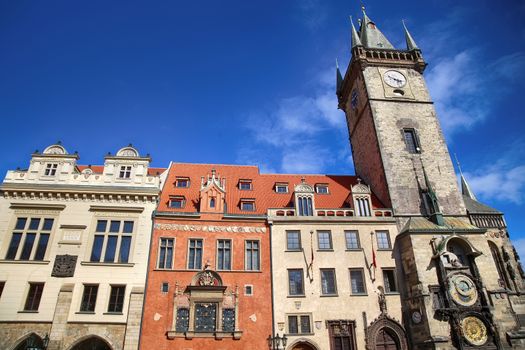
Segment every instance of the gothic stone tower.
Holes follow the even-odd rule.
[[[509,299],[510,291],[504,289],[497,282],[500,276],[491,251],[490,240],[487,230],[470,222],[464,200],[458,188],[455,172],[423,74],[426,65],[421,52],[405,26],[406,50],[397,50],[387,39],[363,10],[363,18],[358,32],[352,22],[352,58],[344,78],[337,68],[337,93],[340,109],[345,111],[356,172],[386,206],[391,206],[398,223],[399,232],[394,248],[402,295],[404,324],[412,349],[493,349],[518,347],[509,339],[509,332],[518,328],[516,315]]]

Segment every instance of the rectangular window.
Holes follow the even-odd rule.
[[[174,238],[160,238],[159,249],[158,262],[157,267],[160,269],[172,269],[173,260]]]
[[[190,187],[190,182],[189,178],[184,178],[180,177],[182,178],[176,178],[175,186],[179,188],[186,188]]]
[[[253,285],[245,285],[244,288],[244,295],[248,296],[252,296],[253,294]]]
[[[403,133],[407,149],[409,153],[420,153],[420,149],[418,140],[415,129],[403,129]]]
[[[185,197],[181,196],[177,196],[175,197],[171,197],[169,201],[169,207],[172,208],[184,208],[185,206]]]
[[[229,240],[218,240],[217,245],[217,269],[220,270],[231,270],[231,241]]]
[[[383,274],[383,279],[385,291],[387,293],[393,293],[398,292],[396,280],[395,275],[395,270],[393,269],[384,269],[382,270]]]
[[[308,196],[306,197],[297,197],[297,201],[296,208],[298,211],[298,215],[301,216],[313,216],[313,204],[312,197]]]
[[[289,269],[288,272],[289,291],[289,295],[293,296],[294,295],[304,295],[304,289],[303,270],[301,269]]]
[[[317,231],[318,239],[318,249],[321,250],[331,250],[332,248],[331,232],[329,231]]]
[[[187,332],[189,328],[189,311],[191,311],[187,308],[177,308],[176,325],[176,332],[181,333]]]
[[[240,206],[242,211],[254,211],[255,209],[255,200],[251,199],[241,199]]]
[[[119,178],[124,179],[129,179],[131,176],[131,172],[132,166],[121,166],[120,169]]]
[[[202,267],[202,257],[203,241],[200,239],[190,239],[189,242],[188,266],[188,269],[193,269],[200,270]]]
[[[300,231],[286,231],[287,246],[287,250],[296,251],[300,251],[301,249],[301,242]]]
[[[245,262],[246,270],[254,270],[256,271],[260,269],[260,258],[259,241],[255,240],[249,240],[245,242]]]
[[[5,281],[0,281],[0,298],[1,298],[5,285]]]
[[[360,197],[355,199],[355,208],[357,212],[357,216],[371,216],[370,201],[368,196],[364,197]]]
[[[44,283],[34,283],[30,282],[29,285],[29,289],[24,308],[24,311],[38,311],[39,306],[44,286]]]
[[[317,184],[315,185],[316,191],[316,193],[321,194],[327,194],[329,193],[328,184]]]
[[[359,236],[358,231],[345,231],[345,235],[346,249],[351,250],[360,248]]]
[[[322,269],[320,270],[321,274],[321,277],[322,295],[336,295],[337,293],[336,277],[335,273],[335,269]]]
[[[288,321],[288,334],[311,334],[311,326],[310,315],[288,315],[287,319]]]
[[[125,293],[125,286],[119,286],[111,285],[110,300],[109,298],[108,311],[110,313],[122,313],[124,301]]]
[[[164,293],[168,293],[169,289],[169,283],[167,282],[163,282],[161,285],[161,292]]]
[[[276,183],[275,186],[275,192],[278,193],[288,193],[288,184],[284,183]]]
[[[252,190],[252,180],[239,180],[239,184],[238,185],[240,190]]]
[[[378,249],[391,249],[389,234],[389,232],[387,231],[376,231],[376,233],[377,245]]]
[[[18,218],[8,248],[5,258],[7,260],[34,260],[41,261],[44,259],[48,244],[51,230],[53,226],[54,219],[48,218]]]
[[[195,303],[195,322],[194,326],[195,332],[215,332],[216,328],[217,311],[218,307],[217,303]]]
[[[46,166],[45,173],[44,171],[45,176],[54,176],[56,175],[57,167],[58,169],[58,164],[47,163]]]
[[[351,291],[352,294],[366,294],[366,290],[365,285],[363,270],[361,269],[350,269],[350,273]]]
[[[108,226],[108,220],[97,220],[92,250],[90,258],[90,262],[100,262],[102,258],[104,263],[128,263],[131,246],[131,242],[134,225],[133,221],[110,220]]]
[[[80,309],[81,312],[94,312],[95,310],[96,302],[98,291],[98,285],[93,285],[85,284]]]

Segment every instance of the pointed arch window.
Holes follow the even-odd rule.
[[[357,216],[371,216],[370,201],[369,196],[363,196],[361,197],[357,197],[355,201],[355,208],[357,212]]]
[[[489,245],[494,262],[496,266],[499,278],[499,285],[503,288],[510,289],[511,284],[510,284],[506,274],[505,273],[505,266],[504,264],[498,248],[493,242],[489,242]]]
[[[299,217],[300,216],[313,216],[313,206],[312,197],[310,196],[299,196],[298,199],[297,208]]]

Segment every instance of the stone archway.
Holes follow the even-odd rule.
[[[397,337],[397,335],[387,328],[382,328],[377,334],[376,339],[375,350],[400,350],[399,340]]]
[[[292,348],[291,346],[291,350],[316,350],[316,348],[312,345],[306,342],[299,342],[295,344],[294,344]]]
[[[95,336],[90,336],[78,342],[69,349],[71,350],[113,350],[112,348],[106,341],[99,337]]]
[[[15,350],[26,350],[29,345],[36,347],[43,348],[44,344],[42,338],[36,334],[35,333],[31,333],[21,341],[18,344],[14,349]]]
[[[366,331],[366,350],[408,350],[408,345],[405,331],[401,324],[383,312],[377,319],[373,321]]]

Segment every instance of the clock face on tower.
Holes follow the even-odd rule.
[[[457,274],[449,278],[449,292],[451,297],[456,304],[463,306],[471,306],[475,304],[478,297],[478,293],[476,289],[475,285],[471,278],[465,275],[461,274]]]
[[[405,76],[401,73],[395,70],[390,70],[385,72],[383,78],[386,84],[394,88],[400,88],[406,85],[406,80]]]
[[[476,346],[480,346],[485,344],[488,339],[487,332],[487,328],[482,320],[477,317],[473,316],[465,317],[461,322],[461,327],[464,336],[467,341],[471,344]]]

